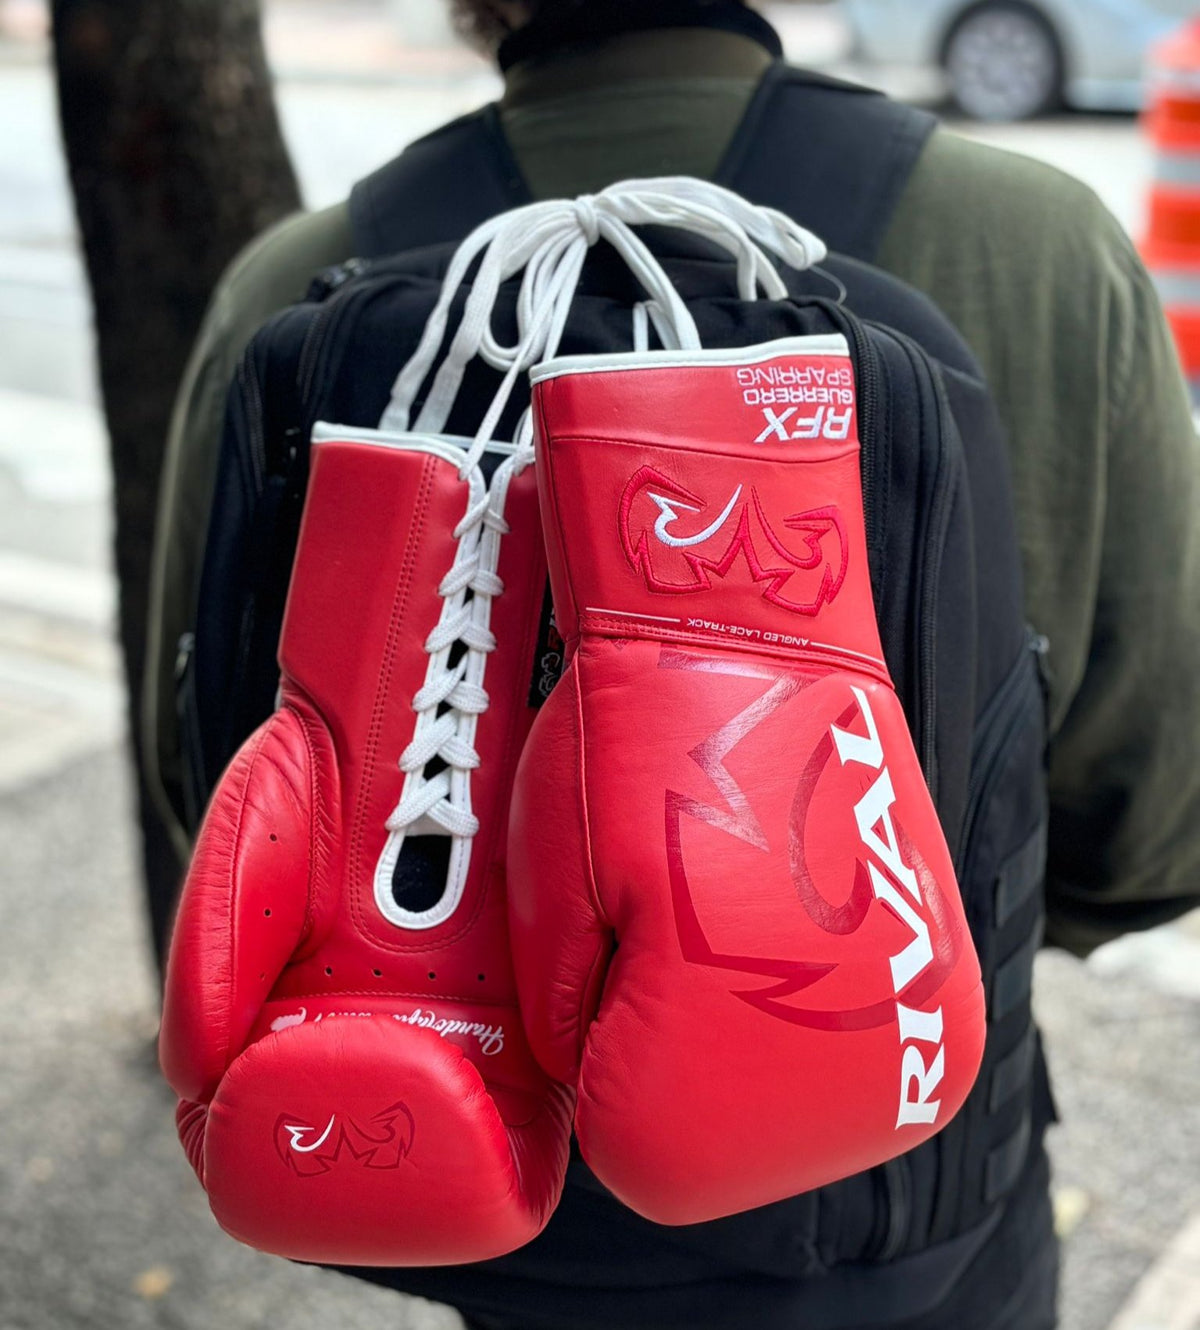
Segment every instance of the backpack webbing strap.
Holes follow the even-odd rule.
[[[462,239],[480,223],[502,212],[533,201],[501,126],[498,105],[490,104],[412,143],[398,156],[355,185],[349,200],[350,218],[359,257],[373,258]]]
[[[754,94],[714,179],[755,203],[779,209],[823,238],[832,250],[866,261],[873,260],[906,182],[937,121],[931,114],[890,101],[878,92],[793,69],[779,61],[767,71]],[[350,198],[350,216],[358,253],[369,258],[461,239],[478,224],[503,211],[533,200],[505,134],[498,106],[493,103],[426,136],[355,186]]]
[[[715,179],[757,204],[777,209],[822,238],[831,250],[867,262],[873,261],[912,171],[937,123],[933,114],[892,101],[877,92],[776,63],[762,78]]]

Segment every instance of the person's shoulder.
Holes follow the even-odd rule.
[[[1094,191],[1082,181],[1045,161],[959,134],[943,126],[934,132],[914,174],[914,183],[939,192],[953,191],[957,202],[978,211],[998,209],[1007,214],[1023,212],[1030,207],[1072,213],[1081,208],[1087,213],[1104,209]]]
[[[915,168],[896,218],[901,233],[900,243],[937,245],[945,258],[958,252],[964,258],[985,256],[1019,281],[1022,272],[1033,281],[1066,280],[1084,270],[1094,277],[1111,277],[1117,269],[1126,269],[1131,246],[1122,228],[1090,186],[1050,164],[940,128],[932,136]]]
[[[347,206],[344,202],[316,211],[301,211],[283,218],[249,242],[236,256],[223,275],[214,296],[213,311],[221,322],[241,323],[249,318],[260,322],[278,309],[301,300],[313,276],[324,268],[348,260],[353,254],[353,238]]]
[[[205,441],[218,436],[226,389],[238,358],[257,330],[280,311],[303,300],[315,274],[352,257],[352,235],[345,204],[314,212],[298,212],[278,221],[248,243],[233,259],[216,285],[195,342],[177,401],[171,435],[198,432]]]

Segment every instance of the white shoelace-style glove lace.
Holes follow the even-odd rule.
[[[444,602],[438,622],[424,643],[429,659],[425,681],[411,702],[417,718],[412,739],[398,761],[405,778],[401,799],[385,823],[389,835],[375,872],[375,899],[385,917],[407,928],[431,928],[449,918],[462,896],[478,821],[471,808],[470,773],[480,765],[474,742],[478,717],[487,710],[490,701],[483,685],[486,660],[497,644],[489,626],[492,599],[504,590],[497,572],[500,536],[508,530],[502,513],[503,498],[487,489],[479,465],[466,474],[469,508],[453,532],[457,544],[454,562],[437,589]],[[394,872],[407,836],[446,835],[452,837],[446,889],[429,910],[411,911],[397,902],[393,885]],[[428,775],[430,764],[436,761],[439,769]]]
[[[490,705],[483,683],[487,658],[497,645],[489,626],[492,600],[504,590],[497,572],[508,486],[533,460],[531,413],[523,413],[513,445],[488,484],[481,468],[484,452],[498,447],[492,436],[519,376],[557,352],[589,248],[602,238],[610,243],[642,285],[648,298],[632,311],[635,345],[645,347],[650,322],[666,349],[700,349],[695,322],[664,269],[632,227],[646,225],[677,227],[715,242],[735,259],[738,295],[745,300],[786,298],[786,286],[768,253],[801,270],[819,263],[826,254],[824,243],[780,212],[756,207],[719,186],[685,177],[620,182],[591,197],[533,204],[490,219],[468,236],[455,254],[418,348],[397,378],[379,430],[408,434],[413,402],[444,340],[451,304],[474,262],[480,261],[461,320],[412,431],[425,437],[442,435],[469,363],[477,356],[506,376],[461,461],[459,476],[468,487],[467,509],[454,534],[458,543],[454,563],[437,589],[444,602],[439,622],[424,644],[430,658],[425,682],[412,701],[417,720],[412,740],[399,759],[405,778],[401,799],[386,822],[389,836],[375,873],[375,899],[386,918],[408,928],[429,928],[446,921],[463,897],[477,821],[471,806],[470,776],[480,763],[474,744],[478,719]],[[432,908],[418,913],[402,908],[394,897],[393,876],[406,836],[449,835],[452,841],[445,892]],[[500,285],[523,270],[517,303],[518,338],[512,346],[499,343],[491,326]]]

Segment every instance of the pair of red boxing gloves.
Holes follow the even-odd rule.
[[[547,1224],[562,1189],[572,1124],[591,1170],[623,1202],[655,1222],[685,1225],[765,1204],[874,1165],[922,1142],[957,1112],[977,1072],[984,1034],[980,981],[945,843],[882,655],[867,566],[854,375],[845,342],[830,335],[720,353],[686,348],[542,362],[533,373],[534,466],[518,446],[486,480],[477,454],[435,432],[319,430],[280,650],[281,704],[225,771],[203,825],[174,927],[161,1036],[162,1067],[179,1097],[179,1132],[222,1228],[255,1247],[302,1260],[359,1265],[426,1265],[481,1260],[520,1247]],[[749,385],[819,380],[840,393],[813,431],[771,426]],[[566,670],[540,709],[530,702],[556,648],[540,621],[547,570]]]

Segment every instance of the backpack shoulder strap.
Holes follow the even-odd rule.
[[[355,185],[348,203],[357,256],[371,258],[461,239],[478,224],[506,210],[533,201],[500,124],[498,106],[490,104],[412,143],[398,156]]]
[[[898,103],[873,90],[793,68],[779,61],[767,72],[754,95],[715,179],[753,202],[779,210],[822,237],[831,249],[867,262],[873,261],[912,171],[938,121],[932,114]]]
[[[937,121],[931,114],[892,101],[876,91],[795,69],[778,62],[768,71],[755,92],[715,178],[753,202],[779,209],[822,237],[832,249],[867,262],[873,260],[907,180]],[[350,217],[358,254],[368,258],[460,239],[477,225],[501,212],[533,200],[502,127],[498,107],[492,103],[427,135],[355,186],[350,197]]]

